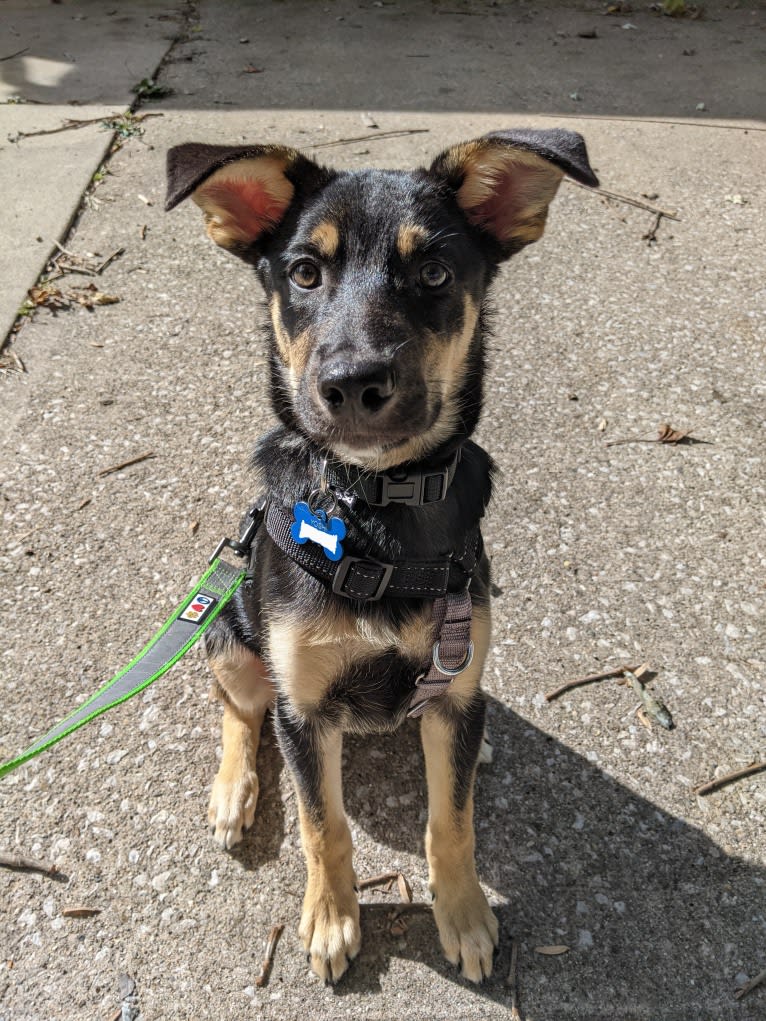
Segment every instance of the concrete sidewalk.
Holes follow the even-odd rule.
[[[604,187],[678,214],[656,226],[654,213],[563,185],[542,240],[514,259],[498,280],[487,406],[479,439],[503,469],[485,536],[493,561],[495,641],[485,676],[496,761],[479,775],[476,803],[478,870],[502,923],[494,977],[479,989],[462,982],[441,957],[429,915],[413,914],[405,934],[391,934],[391,894],[364,893],[362,955],[335,990],[312,980],[296,936],[304,876],[295,800],[271,735],[260,755],[261,799],[255,829],[230,857],[213,846],[203,820],[220,731],[202,658],[193,654],[147,692],[0,782],[0,851],[52,859],[62,880],[0,869],[0,1021],[111,1018],[120,1006],[119,974],[134,978],[143,1019],[508,1018],[511,938],[520,940],[519,981],[524,1021],[759,1021],[766,1009],[766,986],[737,1002],[734,991],[766,966],[766,782],[761,774],[701,799],[693,785],[766,756],[766,643],[763,588],[766,301],[763,278],[766,207],[762,12],[707,3],[703,20],[661,18],[643,9],[607,18],[603,5],[307,2],[205,3],[100,4],[25,5],[0,53],[29,52],[0,64],[1,94],[44,99],[39,64],[16,61],[98,62],[74,92],[56,84],[50,106],[0,105],[0,137],[59,124],[79,97],[78,118],[126,109],[133,86],[164,61],[159,81],[174,93],[140,109],[157,114],[113,156],[89,206],[78,200],[102,161],[108,137],[99,125],[5,144],[0,152],[0,188],[13,215],[0,286],[0,315],[7,327],[56,238],[74,253],[125,251],[96,282],[120,303],[89,310],[39,311],[11,340],[26,371],[1,373],[3,513],[0,759],[18,752],[131,658],[178,602],[221,535],[231,533],[253,493],[246,469],[250,444],[269,424],[259,298],[249,272],[206,240],[196,206],[162,213],[164,153],[178,141],[283,141],[341,167],[419,165],[451,142],[505,126],[565,124],[584,133]],[[419,901],[428,897],[422,843],[425,797],[416,727],[392,737],[347,743],[345,781],[359,877],[401,868]],[[677,726],[670,733],[640,724],[630,690],[605,681],[547,704],[543,693],[570,678],[648,658]],[[703,444],[605,446],[607,440],[653,436],[660,421],[693,432]],[[269,986],[254,987],[269,929],[285,922]],[[99,471],[145,452],[153,457],[104,477]],[[81,904],[101,909],[92,918],[66,918],[61,911]],[[556,943],[571,949],[555,958],[534,951]],[[58,281],[62,288],[91,282],[75,276]]]

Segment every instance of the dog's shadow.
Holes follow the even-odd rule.
[[[512,936],[520,941],[519,975],[523,987],[554,983],[561,1017],[576,1008],[592,1019],[622,1016],[621,1010],[636,1018],[696,1018],[706,1004],[717,1018],[746,1016],[732,998],[735,975],[759,964],[739,957],[737,948],[758,945],[763,937],[764,869],[726,854],[698,829],[666,813],[497,701],[488,698],[488,722],[494,747],[494,763],[479,768],[475,794],[476,856],[479,876],[490,891],[502,928],[493,976],[475,992],[509,1007],[508,976]],[[417,726],[378,739],[352,738],[346,741],[345,791],[348,816],[378,842],[407,852],[422,853],[426,798],[423,765]],[[430,911],[404,915],[405,934],[391,934],[392,897],[362,906],[363,950],[336,990],[337,996],[378,989],[392,957],[402,955],[464,983],[442,955]],[[534,953],[534,946],[568,946],[570,952],[551,957]],[[604,990],[610,990],[612,1009],[604,1000]]]
[[[474,988],[477,995],[510,1007],[509,970],[512,936],[521,946],[518,972],[523,990],[555,985],[561,1016],[576,1010],[594,1021],[626,1015],[637,1019],[692,1019],[708,1001],[718,1021],[728,1017],[749,1018],[732,999],[735,975],[759,963],[739,958],[738,947],[758,945],[764,924],[762,908],[766,870],[727,854],[695,827],[666,813],[497,701],[488,698],[488,721],[494,747],[494,763],[479,767],[475,796],[476,856],[478,871],[500,920],[500,945],[491,979]],[[421,856],[422,876],[408,876],[422,892],[427,874],[423,851],[427,798],[418,728],[413,722],[392,735],[347,738],[344,749],[345,806],[352,823],[384,847]],[[393,919],[399,896],[372,889],[362,894],[363,950],[334,991],[337,996],[377,991],[395,956],[414,960],[447,978],[468,986],[441,953],[431,910],[415,910]],[[278,784],[283,765],[272,731],[266,726],[259,761],[262,795],[260,825],[234,853],[246,869],[277,857],[285,825]],[[568,946],[569,952],[554,956],[535,954],[535,946]],[[603,991],[608,990],[614,1006],[606,1010]]]

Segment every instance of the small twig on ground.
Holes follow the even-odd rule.
[[[125,247],[120,247],[108,256],[95,271],[97,275],[101,275],[110,264],[125,253]]]
[[[359,891],[375,887],[385,886],[386,884],[394,882],[398,879],[399,873],[395,871],[381,874],[361,880],[358,880],[356,885]]]
[[[260,989],[267,984],[272,967],[276,948],[284,928],[284,924],[278,924],[273,927],[270,933],[260,974],[255,978],[254,985]]]
[[[616,201],[620,201],[651,212],[665,218],[680,222],[680,218],[677,214],[626,195],[600,188],[592,188],[575,181],[570,178],[566,178],[567,182],[570,184],[583,189],[595,195],[605,197]]]
[[[394,906],[388,917],[394,919],[403,915],[421,913],[432,913],[432,904],[427,902],[415,901],[409,903],[401,903]]]
[[[518,940],[514,938],[511,944],[511,959],[509,971],[506,980],[506,985],[510,988],[511,1000],[511,1021],[521,1021],[518,1004],[518,983],[517,978]]]
[[[97,474],[100,478],[121,470],[125,468],[141,462],[147,459],[153,458],[157,455],[152,451],[149,451],[142,454],[115,465],[109,467],[99,471]]]
[[[23,139],[48,135],[70,130],[76,130],[95,123],[114,123],[128,115],[119,113],[88,119],[67,119],[59,127],[28,132],[17,132],[10,140],[15,143]],[[149,117],[163,116],[163,113],[145,113],[143,114],[131,114],[132,120],[139,123]]]
[[[759,985],[766,982],[766,969],[764,969],[744,986],[735,992],[734,997],[738,1000],[747,995],[751,991]]]
[[[692,792],[697,795],[706,795],[730,783],[748,776],[753,775],[766,769],[766,761],[760,761],[751,764],[745,768],[737,770],[693,788]]]
[[[29,51],[29,46],[22,49],[8,55],[0,57],[0,62],[7,61],[24,54]]]
[[[13,138],[14,142],[21,139],[48,135],[70,130],[76,130],[91,124],[99,123],[106,119],[104,115],[100,117],[85,119],[66,119],[63,124],[58,127],[29,132],[18,132]]]
[[[10,854],[0,853],[0,866],[21,871],[35,871],[52,877],[59,875],[59,869],[53,864],[43,861]]]
[[[79,261],[81,257],[78,256],[74,253],[68,250],[55,239],[53,239],[53,243],[55,247],[59,249],[59,252],[71,258]]]
[[[663,213],[657,213],[654,222],[652,226],[645,235],[641,238],[650,244],[657,241],[657,232],[661,224],[663,217]]]
[[[62,909],[61,913],[63,917],[70,918],[88,918],[100,914],[103,909],[83,906],[75,906],[77,907],[66,908]]]
[[[76,273],[89,276],[100,276],[108,266],[124,253],[124,246],[113,252],[102,261],[98,262],[95,257],[78,255],[69,251],[54,239],[53,244],[59,249],[59,253],[53,257],[54,270],[46,277],[46,284],[51,282],[70,273]]]
[[[24,373],[26,372],[26,368],[22,360],[12,347],[6,347],[0,354],[0,372],[18,371]]]
[[[590,675],[567,682],[560,687],[546,694],[545,697],[546,701],[550,702],[569,690],[589,683],[621,677],[627,671],[635,672],[638,668],[622,666],[603,673]]]
[[[408,129],[394,130],[358,136],[337,139],[332,141],[316,143],[307,145],[306,148],[312,149],[316,149],[332,147],[364,141],[364,142],[375,141],[389,138],[406,136],[423,133],[428,133],[430,129],[421,128],[423,129]]]

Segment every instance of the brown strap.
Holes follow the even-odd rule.
[[[432,658],[427,671],[416,680],[416,688],[411,700],[408,716],[413,718],[422,715],[430,700],[443,694],[448,689],[456,675],[460,673],[470,664],[473,654],[471,635],[472,601],[467,589],[458,593],[450,593],[434,601],[433,610],[434,633],[438,636],[433,648]]]

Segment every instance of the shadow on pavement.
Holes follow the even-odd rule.
[[[640,4],[606,17],[607,3],[550,3],[477,0],[445,4],[428,0],[361,5],[354,0],[303,0],[213,3],[203,0],[195,5],[142,3],[135,11],[85,4],[76,14],[65,5],[51,5],[30,22],[12,9],[7,11],[7,41],[0,64],[0,89],[32,101],[54,103],[83,102],[92,81],[97,82],[100,103],[124,102],[125,90],[145,76],[137,56],[143,39],[177,41],[158,78],[161,85],[174,90],[161,109],[305,109],[308,122],[322,110],[463,111],[598,116],[762,118],[766,98],[762,73],[763,13],[755,7],[734,8],[712,0],[694,8],[702,17],[669,18]],[[98,73],[105,60],[114,73]]]
[[[667,814],[495,700],[489,699],[489,719],[495,752],[493,765],[480,767],[476,791],[477,866],[481,880],[493,891],[501,926],[501,942],[493,976],[476,994],[507,1005],[510,1001],[505,979],[509,968],[511,935],[523,941],[518,970],[523,996],[525,972],[534,972],[535,989],[550,987],[563,1017],[583,1016],[593,1021],[622,1018],[682,1021],[705,1018],[757,1018],[757,992],[750,1003],[734,1001],[735,975],[744,968],[737,949],[763,940],[764,871],[741,859],[729,857],[699,830]],[[426,794],[416,727],[374,742],[386,758],[369,758],[370,740],[349,739],[346,796],[348,814],[375,839],[395,849],[422,854]],[[441,956],[432,918],[426,914],[409,915],[406,945],[389,934],[389,906],[367,905],[361,909],[366,948],[336,994],[376,990],[392,956],[402,954],[464,984]],[[553,957],[534,954],[534,946],[568,944],[570,953]]]

